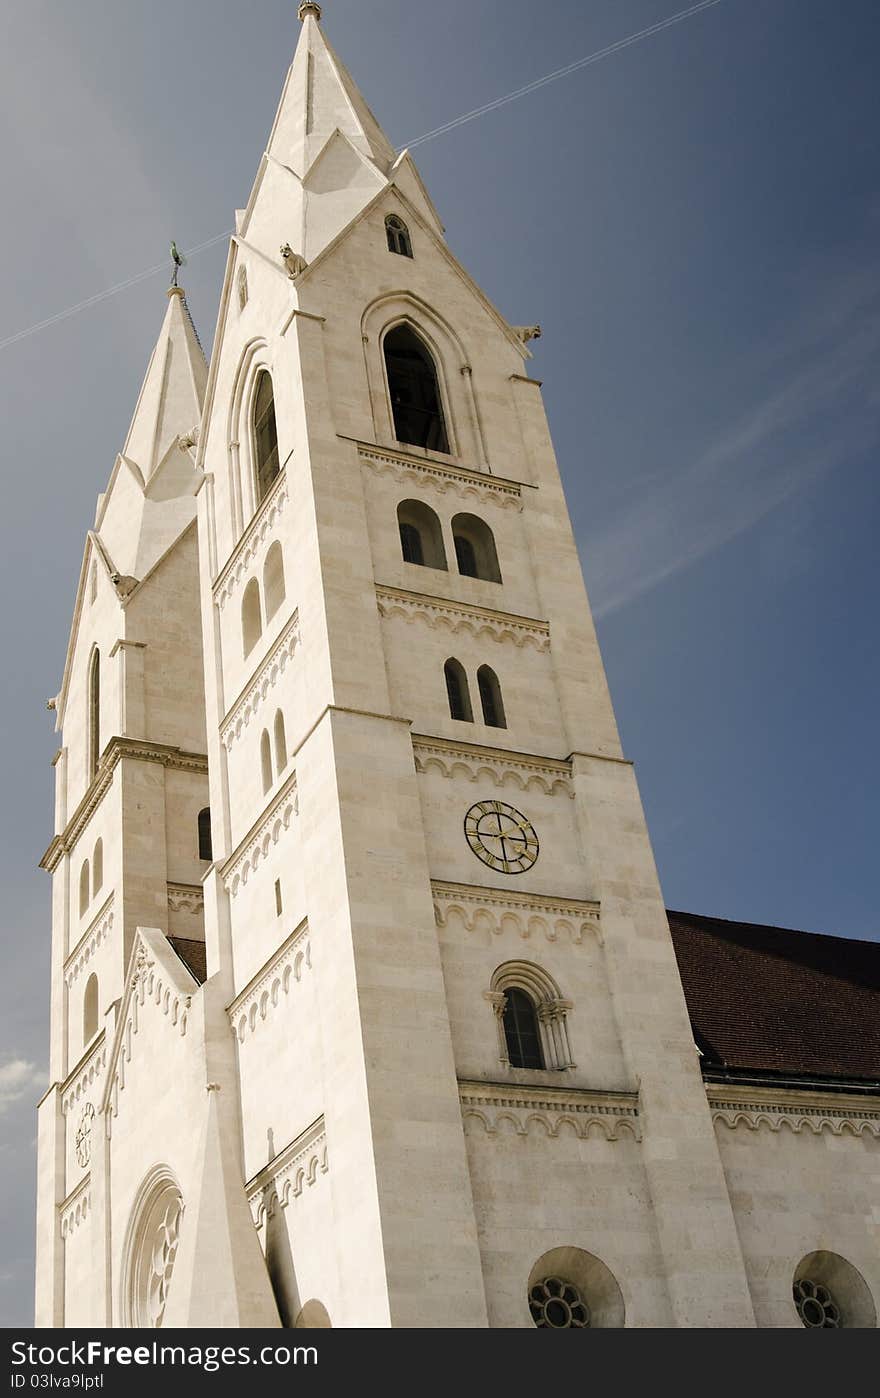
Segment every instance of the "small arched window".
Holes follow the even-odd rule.
[[[251,579],[245,589],[242,601],[242,630],[243,654],[245,658],[250,654],[262,634],[262,619],[259,584],[256,579]]]
[[[443,416],[437,371],[432,355],[420,337],[407,325],[401,323],[387,334],[384,341],[384,352],[395,432],[398,441],[445,453],[450,452]]]
[[[505,1007],[503,1013],[503,1024],[509,1064],[513,1067],[532,1069],[544,1069],[544,1064],[536,1008],[530,997],[520,989],[512,988],[507,991]]]
[[[260,751],[262,786],[264,795],[268,793],[273,783],[272,759],[270,739],[267,730],[263,730],[260,742]]]
[[[444,671],[451,719],[460,721],[473,722],[473,717],[466,673],[460,662],[452,657],[445,662]]]
[[[287,756],[286,739],[284,719],[281,709],[276,712],[274,724],[275,767],[277,776],[286,769],[287,762]]]
[[[98,1026],[98,980],[96,974],[92,973],[87,980],[83,997],[83,1047],[87,1046],[97,1032]]]
[[[497,676],[492,668],[484,664],[478,669],[477,678],[484,723],[488,726],[499,728],[507,727],[500,686]]]
[[[212,841],[211,816],[210,808],[204,808],[199,812],[197,822],[199,860],[208,861],[213,860]]]
[[[96,842],[94,849],[92,861],[92,897],[96,896],[101,889],[103,884],[103,843],[100,837]]]
[[[440,520],[433,510],[422,502],[415,500],[404,500],[398,505],[397,514],[403,561],[447,571],[447,564]]]
[[[395,215],[388,215],[385,220],[387,243],[389,251],[409,258],[413,257],[411,240],[408,228],[401,218]]]
[[[100,754],[100,654],[96,647],[91,658],[88,677],[88,720],[87,724],[88,742],[88,776],[90,780],[96,775]]]
[[[452,529],[459,574],[498,583],[502,581],[493,533],[487,524],[477,516],[461,512],[452,518]]]
[[[85,860],[81,867],[79,881],[79,913],[82,917],[86,912],[90,903],[90,880],[89,861]]]
[[[257,494],[257,504],[263,500],[280,472],[273,385],[271,377],[267,370],[262,370],[258,373],[253,411],[254,448]]]
[[[486,997],[494,1008],[497,1023],[500,1061],[504,1067],[560,1070],[573,1067],[566,1019],[572,1003],[562,998],[558,985],[540,966],[525,961],[512,961],[498,967],[492,977],[491,988]]]
[[[264,603],[267,623],[274,616],[285,597],[285,586],[283,556],[280,542],[276,540],[269,548],[264,565],[263,574]]]
[[[238,275],[238,292],[239,310],[243,312],[248,300],[248,282],[246,269],[243,265],[239,270]]]

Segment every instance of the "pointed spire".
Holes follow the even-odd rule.
[[[268,153],[302,177],[335,129],[339,129],[361,153],[378,166],[385,175],[395,158],[395,152],[350,75],[327,41],[320,27],[321,6],[311,0],[303,0],[298,13],[303,26],[268,145]]]
[[[167,292],[169,303],[159,336],[151,357],[122,454],[137,466],[146,482],[162,461],[175,438],[191,431],[200,420],[207,377],[206,361],[181,288],[173,285]]]

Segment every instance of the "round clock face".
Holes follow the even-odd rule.
[[[92,1122],[95,1114],[94,1107],[91,1103],[87,1103],[82,1111],[76,1133],[75,1144],[77,1160],[81,1167],[88,1165],[91,1151],[91,1140]]]
[[[496,800],[486,800],[474,804],[467,812],[464,823],[466,838],[473,852],[489,867],[507,874],[518,874],[531,868],[538,858],[539,846],[537,834],[528,819],[514,807]]]

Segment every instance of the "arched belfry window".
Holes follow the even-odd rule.
[[[96,896],[102,888],[103,882],[103,842],[100,837],[96,842],[93,853],[92,866],[92,897]]]
[[[263,570],[264,603],[267,623],[274,616],[285,597],[285,584],[283,558],[281,543],[276,540],[268,550]]]
[[[385,335],[384,350],[395,432],[398,441],[445,453],[450,452],[443,416],[437,371],[432,355],[423,341],[407,324],[400,324]]]
[[[444,669],[450,715],[453,720],[472,722],[473,718],[467,677],[463,667],[457,659],[451,658],[445,662]]]
[[[83,1001],[83,1047],[87,1045],[97,1032],[99,1011],[98,996],[98,980],[96,974],[92,973],[86,983]]]
[[[567,1015],[572,1003],[562,998],[558,985],[548,973],[533,963],[513,960],[498,967],[492,977],[490,990],[484,994],[495,1012],[500,1062],[503,1066],[518,1069],[565,1069],[573,1066],[568,1034]]]
[[[459,574],[498,583],[502,580],[493,533],[489,526],[477,516],[467,513],[459,513],[452,518],[452,529]]]
[[[262,631],[262,618],[259,583],[253,577],[248,583],[243,594],[241,611],[242,621],[242,642],[244,659],[248,656],[260,638]]]
[[[270,738],[267,730],[262,731],[260,743],[261,773],[263,794],[267,794],[272,787],[273,781],[272,759]]]
[[[87,725],[88,739],[88,776],[90,780],[96,775],[100,754],[100,652],[95,648],[90,663],[88,677],[88,721]]]
[[[413,257],[411,240],[408,228],[402,219],[395,215],[389,215],[385,220],[386,235],[388,248],[391,252],[411,258]]]
[[[257,493],[257,504],[263,500],[280,472],[277,433],[272,378],[267,370],[260,370],[257,380],[253,411],[254,450]]]
[[[402,555],[405,562],[444,570],[448,570],[440,520],[435,512],[421,501],[406,500],[399,503],[397,513]]]
[[[284,771],[287,765],[287,750],[284,717],[280,708],[276,713],[273,726],[275,755],[275,769],[278,776]]]
[[[90,885],[90,878],[89,861],[85,860],[82,865],[80,870],[79,887],[79,913],[82,917],[87,911],[91,900]]]
[[[484,723],[488,726],[499,728],[507,727],[500,685],[497,675],[491,667],[484,665],[478,669],[477,676],[478,686]]]
[[[198,812],[197,824],[199,860],[208,861],[213,860],[212,841],[211,816],[210,808],[204,808]]]

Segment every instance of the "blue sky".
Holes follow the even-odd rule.
[[[876,0],[723,0],[710,9],[417,148],[415,154],[456,253],[511,322],[543,324],[535,354],[627,755],[635,760],[668,906],[863,938],[880,936],[875,900],[878,682],[876,545],[880,322],[880,138],[875,89],[880,17]],[[171,236],[187,248],[223,232],[247,198],[298,33],[295,0],[156,0],[150,5],[34,0],[9,12],[0,79],[6,217],[0,229],[0,340],[162,261]],[[85,533],[121,443],[166,302],[161,274],[0,351],[0,407],[4,429],[2,733],[7,754],[1,862],[6,896],[5,971],[0,988],[0,1160],[7,1185],[0,1209],[0,1324],[30,1318],[34,1101],[45,1083],[50,883],[35,866],[52,833],[50,762],[57,741],[44,702],[58,687]],[[323,25],[397,145],[686,7],[686,0],[482,0],[452,7],[416,0],[327,0]],[[205,347],[212,339],[225,250],[221,244],[193,258],[184,278]]]

